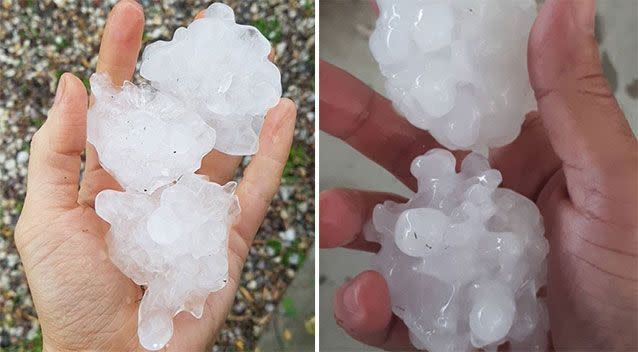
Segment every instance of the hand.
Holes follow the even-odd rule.
[[[116,351],[141,350],[137,337],[137,313],[142,294],[140,287],[121,273],[108,258],[104,236],[110,227],[96,215],[93,207],[96,194],[105,189],[120,189],[120,185],[99,165],[96,151],[86,140],[87,93],[81,81],[67,72],[60,79],[54,104],[45,123],[32,139],[25,206],[15,231],[15,240],[22,259],[41,326],[45,350],[109,350]],[[186,312],[176,315],[174,322],[174,335],[166,350],[185,351],[202,351],[213,339],[225,320],[237,290],[241,271],[254,237],[277,190],[293,137],[296,109],[290,100],[283,99],[267,115],[260,136],[260,148],[245,171],[236,192],[242,209],[240,218],[229,232],[229,282],[225,288],[208,296],[202,319],[196,319]],[[123,0],[116,5],[109,16],[102,40],[97,71],[108,73],[117,85],[132,77],[140,48],[144,23],[143,10],[136,2]],[[222,184],[232,179],[241,158],[214,151],[204,158],[200,172],[213,181]],[[86,167],[80,190],[80,155],[86,149]]]
[[[603,75],[594,34],[595,1],[582,1],[546,0],[531,31],[528,54],[530,79],[537,98],[539,111],[528,114],[520,135],[513,143],[490,151],[490,164],[502,172],[505,186],[535,200],[544,217],[547,237],[550,243],[548,290],[548,302],[553,347],[562,350],[637,350],[638,308],[638,226],[636,214],[638,210],[638,144]],[[416,190],[416,181],[409,173],[411,160],[430,149],[440,147],[429,134],[412,126],[392,109],[390,102],[344,72],[328,64],[321,64],[320,71],[322,92],[320,102],[322,130],[341,139],[385,168],[412,189]],[[336,293],[334,313],[338,323],[354,338],[364,343],[390,350],[414,350],[410,344],[406,325],[391,312],[388,287],[380,274],[368,270],[343,285]],[[342,247],[376,252],[378,245],[364,240],[361,232],[364,224],[369,220],[373,206],[387,199],[401,200],[400,196],[335,188],[320,193],[320,245],[324,248]],[[457,160],[467,153],[456,152]]]

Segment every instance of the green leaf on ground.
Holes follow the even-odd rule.
[[[252,24],[270,41],[274,44],[280,42],[282,37],[282,33],[281,26],[279,22],[275,17],[271,19],[258,19]]]
[[[297,315],[297,310],[295,306],[294,302],[291,298],[287,297],[284,297],[281,302],[281,306],[283,310],[283,312],[286,317],[293,318]]]

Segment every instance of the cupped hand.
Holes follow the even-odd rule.
[[[551,347],[560,350],[636,350],[638,323],[638,144],[603,75],[594,34],[595,1],[591,0],[547,0],[540,12],[530,35],[528,54],[530,80],[538,101],[538,111],[528,115],[518,138],[512,144],[490,151],[490,164],[503,174],[503,186],[514,190],[535,201],[544,217],[547,237],[550,243],[547,295],[551,327]],[[392,109],[391,103],[348,74],[325,62],[320,67],[321,101],[320,129],[341,139],[391,172],[412,190],[416,190],[416,181],[409,173],[411,160],[432,148],[440,147],[428,133],[412,126]],[[339,288],[335,297],[335,317],[339,325],[352,337],[366,344],[390,350],[412,350],[406,326],[392,313],[388,288],[382,276],[375,271],[365,271]],[[370,219],[372,207],[388,199],[401,200],[397,195],[333,188],[320,194],[320,244],[322,248],[346,247],[357,250],[376,251],[379,244],[364,241],[362,233],[363,225]],[[455,152],[457,159],[461,160],[465,152]]]
[[[121,273],[109,259],[104,237],[110,226],[97,216],[93,207],[96,194],[105,189],[121,189],[117,183],[100,165],[94,148],[86,142],[87,93],[82,82],[67,72],[60,78],[54,104],[45,123],[32,139],[25,205],[16,228],[15,239],[22,260],[41,327],[45,349],[51,351],[85,350],[116,351],[141,350],[137,336],[137,313],[142,294],[141,288]],[[175,316],[173,337],[167,346],[167,350],[184,351],[202,351],[211,343],[225,320],[238,288],[241,271],[255,235],[277,190],[293,137],[296,109],[291,100],[283,99],[267,114],[260,136],[259,150],[245,170],[236,192],[242,209],[240,217],[229,233],[229,282],[225,288],[208,296],[201,320],[183,312]],[[122,0],[111,10],[103,36],[96,71],[108,73],[116,85],[132,77],[141,45],[144,22],[143,8],[133,0]],[[207,175],[212,181],[222,184],[232,179],[241,158],[214,151],[205,157],[198,173]],[[86,148],[86,166],[79,191],[81,154]]]

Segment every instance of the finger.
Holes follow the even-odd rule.
[[[124,191],[121,185],[103,168],[99,167],[89,171],[85,171],[84,177],[82,180],[78,199],[78,203],[88,207],[95,208],[95,199],[98,193],[106,189],[120,191]]]
[[[626,178],[636,176],[638,167],[637,142],[627,122],[604,77],[594,33],[595,0],[547,0],[540,12],[530,35],[528,54],[530,80],[538,101],[539,112],[553,148],[562,162],[570,198],[575,205],[606,217],[620,216],[620,214],[604,214],[609,201],[625,203],[632,201],[638,191],[635,181]]]
[[[239,156],[229,155],[217,150],[213,150],[203,158],[201,166],[197,173],[199,174],[208,176],[209,180],[219,184],[223,184],[233,179],[238,166],[240,163],[242,158]]]
[[[114,7],[109,14],[102,38],[97,65],[96,72],[109,74],[114,85],[119,86],[126,80],[130,80],[135,70],[137,60],[141,46],[144,23],[144,13],[141,5],[133,0],[121,0]]]
[[[369,0],[370,5],[376,15],[379,15],[379,7],[376,1],[377,0]]]
[[[389,289],[383,277],[377,271],[365,271],[339,288],[335,296],[334,314],[338,324],[353,338],[366,344],[387,350],[404,351],[412,351],[416,349],[410,343],[408,329],[400,318],[392,314]]]
[[[551,176],[560,168],[561,164],[550,144],[540,116],[535,110],[528,114],[522,126],[520,135],[511,143],[502,147],[491,149],[489,157],[491,166],[501,172],[503,180],[502,187],[514,190],[530,199],[535,200]]]
[[[112,9],[108,17],[101,42],[96,70],[99,73],[108,73],[114,85],[119,86],[125,81],[131,79],[134,73],[141,45],[144,26],[144,14],[141,5],[133,0],[121,0]],[[98,157],[95,149],[92,145],[87,144],[85,169],[87,173],[101,168],[98,162]]]
[[[245,170],[236,192],[241,208],[240,221],[233,227],[233,231],[243,239],[246,245],[238,254],[243,259],[247,254],[253,239],[265,216],[273,197],[278,190],[282,173],[290,151],[294,133],[296,110],[294,103],[288,99],[281,99],[279,103],[268,113],[260,134],[260,148]]]
[[[343,247],[353,249],[373,252],[377,252],[380,248],[379,244],[371,242],[365,240],[363,233],[364,226],[370,221],[374,207],[387,200],[402,202],[406,201],[402,197],[393,194],[376,192],[370,192],[348,189],[330,189],[320,193],[320,207],[319,230],[320,248],[327,248]]]
[[[395,112],[390,101],[380,95],[346,72],[325,62],[320,62],[320,108],[321,114],[320,129],[344,141],[392,173],[405,184],[415,191],[416,181],[409,171],[412,160],[416,157],[423,154],[428,150],[440,146],[429,133],[413,126],[404,118]]]
[[[31,144],[31,156],[29,161],[26,204],[37,203],[42,209],[57,208],[72,208],[77,206],[81,156],[86,142],[86,119],[88,100],[87,92],[81,80],[69,73],[64,73],[59,81],[54,104],[49,113],[46,121],[33,137]]]

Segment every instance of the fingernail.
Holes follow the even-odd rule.
[[[124,3],[130,3],[136,6],[137,8],[142,9],[143,9],[142,5],[138,2],[135,0],[122,0],[119,2]]]
[[[53,106],[58,105],[64,95],[64,93],[66,86],[66,74],[63,74],[60,78],[59,80]]]
[[[572,9],[576,25],[586,32],[593,34],[594,32],[595,21],[596,7],[596,0],[572,0]]]
[[[343,306],[346,311],[352,315],[356,315],[358,311],[359,306],[358,293],[357,287],[354,283],[354,280],[351,280],[345,284],[343,292],[342,300]]]
[[[278,130],[281,126],[282,122],[287,115],[291,107],[289,102],[282,100],[281,99],[277,106],[275,106],[276,112],[271,115],[270,119],[271,117],[273,126],[275,126],[275,130]]]

